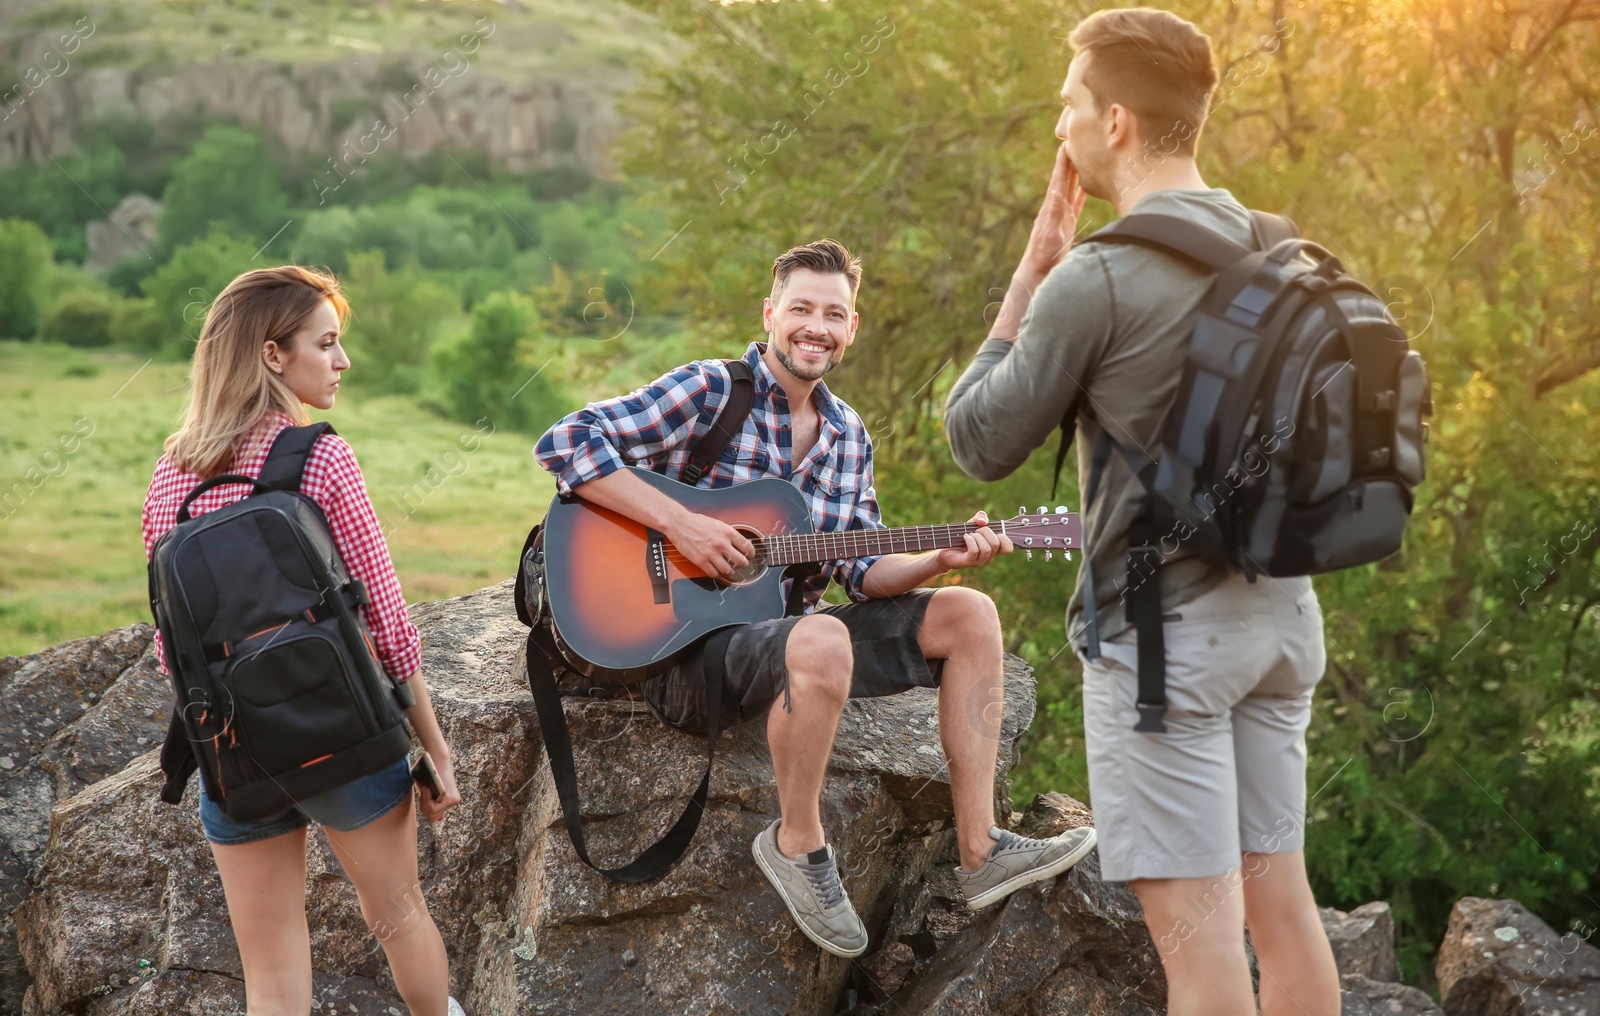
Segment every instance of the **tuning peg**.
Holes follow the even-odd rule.
[[[1048,563],[1048,561],[1052,560],[1052,551],[1046,549],[1045,554],[1045,559]]]
[[[1026,559],[1030,561],[1033,559],[1033,551],[1030,549],[1025,551],[1026,555]]]
[[[1068,550],[1063,552],[1064,560],[1070,562],[1072,559],[1072,552]]]
[[[1065,514],[1069,512],[1069,508],[1065,505],[1061,505],[1056,507],[1055,512],[1057,514]]]
[[[1026,506],[1019,506],[1018,516],[1027,516],[1027,511]]]
[[[1037,514],[1042,515],[1048,514],[1048,510],[1046,506],[1043,505],[1039,506]]]

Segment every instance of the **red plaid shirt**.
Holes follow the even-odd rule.
[[[359,467],[350,446],[338,435],[326,435],[317,441],[307,459],[300,490],[315,501],[325,513],[335,543],[351,577],[362,581],[371,601],[361,608],[386,672],[398,679],[406,679],[421,668],[420,634],[408,618],[406,603]],[[164,454],[157,464],[144,505],[142,523],[147,560],[159,538],[174,526],[181,502],[202,480],[195,474],[181,470]],[[295,424],[285,415],[275,412],[248,435],[224,472],[258,477],[274,438],[285,428]],[[226,484],[203,493],[190,508],[195,517],[238,500],[245,487]],[[155,641],[163,672],[165,668],[159,631]]]

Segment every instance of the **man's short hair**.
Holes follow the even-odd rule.
[[[775,259],[772,269],[773,281],[771,297],[777,299],[790,274],[796,270],[803,269],[823,274],[843,274],[848,281],[852,300],[856,297],[862,275],[862,266],[859,258],[851,254],[843,244],[831,238],[825,238],[814,242],[794,247]]]
[[[1218,75],[1209,38],[1193,24],[1167,11],[1143,7],[1100,11],[1081,21],[1068,38],[1075,54],[1092,54],[1083,81],[1094,97],[1096,114],[1113,104],[1123,105],[1135,116],[1143,142],[1167,153],[1193,157]]]

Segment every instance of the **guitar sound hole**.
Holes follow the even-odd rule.
[[[741,586],[762,577],[762,573],[766,570],[766,551],[762,543],[762,535],[748,526],[733,526],[734,530],[738,530],[740,536],[755,544],[755,553],[746,564],[722,581],[715,582],[715,586]]]

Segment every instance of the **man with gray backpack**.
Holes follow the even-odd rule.
[[[1104,877],[1132,883],[1164,963],[1172,1016],[1256,1012],[1243,932],[1248,926],[1260,970],[1260,1011],[1266,1016],[1336,1016],[1341,1005],[1338,976],[1307,880],[1304,858],[1306,728],[1325,657],[1320,609],[1309,575],[1376,561],[1398,549],[1422,472],[1423,418],[1431,409],[1424,366],[1377,296],[1346,274],[1338,259],[1280,218],[1246,210],[1228,191],[1207,187],[1194,155],[1217,75],[1208,37],[1167,12],[1138,8],[1098,12],[1075,29],[1050,189],[990,336],[948,398],[945,427],[956,461],[973,476],[993,481],[1014,471],[1060,427],[1062,456],[1076,434],[1087,553],[1067,615],[1069,638],[1083,665],[1087,761]],[[1110,201],[1123,218],[1074,246],[1077,221],[1087,195]]]

